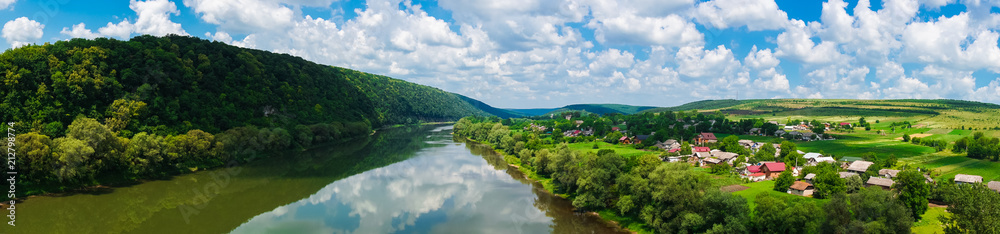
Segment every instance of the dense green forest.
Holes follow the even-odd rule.
[[[164,135],[182,133],[195,129],[213,132],[249,125],[273,127],[336,121],[349,122],[360,121],[375,126],[421,121],[451,120],[470,115],[488,115],[456,94],[383,76],[316,64],[294,56],[241,48],[192,37],[176,36],[159,37],[139,36],[128,41],[100,38],[94,40],[76,39],[37,46],[28,46],[6,51],[0,57],[0,76],[3,80],[0,96],[0,119],[17,122],[20,126],[52,136],[64,136],[66,126],[79,115],[100,120],[125,136],[140,132],[146,132]]]
[[[539,116],[553,114],[557,114],[565,112],[573,112],[577,111],[581,112],[592,113],[601,115],[614,113],[627,115],[637,113],[644,110],[656,108],[657,107],[645,106],[636,106],[617,104],[575,104],[573,105],[569,105],[558,108],[546,108],[524,109],[508,109],[508,110],[519,114],[522,116]]]
[[[18,182],[30,190],[18,190],[19,196],[71,189],[84,186],[159,177],[250,160],[269,151],[307,148],[314,144],[338,141],[370,133],[371,129],[394,124],[410,124],[428,121],[450,121],[466,116],[490,116],[482,108],[495,113],[506,113],[473,99],[429,87],[387,77],[341,68],[316,64],[294,56],[242,48],[185,36],[139,36],[128,41],[100,38],[92,40],[80,39],[20,47],[0,53],[0,119],[11,124],[16,134],[17,167],[22,179]]]

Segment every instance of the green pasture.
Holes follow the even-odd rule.
[[[758,194],[763,193],[770,193],[770,194],[780,198],[784,198],[789,201],[793,201],[800,200],[810,202],[814,202],[821,206],[828,202],[828,199],[818,199],[806,197],[775,191],[773,189],[775,181],[773,179],[759,182],[740,184],[749,187],[748,189],[732,193],[747,199],[751,210],[755,208],[756,205],[755,200]]]
[[[939,219],[939,217],[946,217],[951,215],[947,212],[947,208],[943,207],[930,207],[924,214],[921,221],[915,222],[911,229],[912,233],[923,234],[944,233],[943,229],[943,223]]]
[[[597,142],[599,149],[593,149],[594,142],[580,142],[568,144],[570,149],[582,152],[593,152],[595,153],[602,149],[610,149],[615,151],[615,153],[623,157],[638,157],[647,154],[651,154],[658,155],[663,152],[658,152],[635,149],[630,146],[632,145],[611,144],[599,141]]]

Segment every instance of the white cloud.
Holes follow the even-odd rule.
[[[836,43],[828,41],[823,41],[817,44],[812,39],[812,30],[805,25],[805,23],[799,20],[793,20],[792,26],[786,29],[786,31],[778,35],[777,40],[778,47],[775,55],[782,57],[787,57],[800,62],[808,64],[825,64],[837,62],[844,62],[846,59],[837,49]]]
[[[764,89],[770,91],[782,91],[787,92],[790,86],[787,77],[783,74],[778,73],[775,68],[772,68],[762,71],[759,76],[760,78],[753,83],[758,86]]]
[[[274,1],[247,0],[184,0],[183,4],[191,9],[200,16],[203,21],[220,26],[221,28],[237,32],[251,32],[262,29],[266,30],[271,29],[285,28],[292,24],[293,18],[295,14],[293,10]]]
[[[2,36],[11,46],[13,48],[24,46],[35,42],[43,36],[43,30],[45,25],[33,20],[30,20],[26,17],[19,17],[4,24],[2,31]]]
[[[992,81],[986,86],[981,87],[975,90],[971,95],[970,99],[978,101],[990,102],[995,103],[1000,103],[1000,78],[999,78]]]
[[[621,16],[593,21],[586,25],[595,29],[595,36],[598,42],[606,44],[611,44],[618,45],[623,44],[646,45],[682,46],[689,45],[699,45],[703,43],[703,34],[697,30],[694,24],[683,18],[678,15],[669,15],[665,17],[645,17],[633,15],[623,15]]]
[[[718,47],[712,50],[705,50],[701,47],[683,47],[678,51],[677,56],[680,74],[691,77],[717,77],[732,73],[740,64],[733,56],[732,51],[720,44]]]
[[[712,0],[698,5],[694,12],[694,17],[699,23],[722,29],[733,27],[734,28],[745,26],[751,31],[780,29],[788,26],[788,17],[786,12],[779,9],[777,4],[772,0]]]
[[[181,24],[170,21],[170,15],[178,15],[181,13],[173,2],[166,0],[155,0],[141,1],[131,0],[128,7],[136,13],[137,17],[134,24],[128,19],[124,19],[118,23],[109,23],[104,27],[99,28],[96,34],[90,30],[82,23],[73,26],[72,30],[63,29],[60,33],[73,37],[89,38],[100,37],[114,37],[125,40],[130,38],[133,33],[160,36],[171,34],[182,35],[188,35]]]
[[[207,32],[205,34],[206,37],[209,38],[214,41],[217,41],[225,43],[230,43],[230,45],[233,41],[232,37],[227,33],[225,32],[219,31],[214,34]]]
[[[749,53],[744,60],[745,64],[750,67],[756,69],[763,69],[772,68],[778,65],[780,62],[773,54],[770,49],[758,50],[756,45],[754,45]]]
[[[12,5],[17,1],[15,0],[0,0],[0,10],[2,10],[6,9]]]
[[[94,33],[90,30],[86,29],[86,25],[84,23],[80,23],[73,26],[71,31],[67,28],[63,28],[60,33],[69,36],[73,38],[78,38],[93,39],[101,36],[100,34]]]

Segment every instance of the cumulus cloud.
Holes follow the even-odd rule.
[[[645,17],[634,15],[624,15],[591,22],[587,26],[595,29],[595,36],[598,42],[608,44],[656,45],[673,46],[679,46],[697,44],[703,44],[703,34],[697,30],[694,24],[678,15],[670,15],[663,17]]]
[[[844,61],[845,59],[837,48],[836,43],[828,41],[823,41],[817,44],[811,39],[813,38],[812,29],[808,28],[804,22],[799,20],[793,20],[792,25],[783,32],[778,35],[777,40],[778,47],[775,55],[782,57],[786,57],[807,64],[824,64]]]
[[[113,37],[121,39],[129,39],[133,33],[138,34],[147,34],[157,36],[162,36],[170,34],[183,35],[188,35],[181,25],[170,20],[171,15],[178,15],[181,13],[173,2],[166,0],[154,0],[142,1],[130,0],[129,8],[136,13],[137,17],[134,23],[127,19],[114,23],[109,22],[106,26],[98,29],[98,34],[86,28],[86,25],[82,23],[74,25],[72,29],[63,28],[62,34],[72,37],[88,38],[103,37]]]
[[[240,32],[251,32],[255,30],[283,28],[288,26],[293,22],[294,12],[292,9],[277,2],[271,1],[249,0],[184,0],[183,4],[191,9],[200,16],[203,21],[217,25],[224,29]]]
[[[35,42],[43,36],[43,30],[45,26],[37,21],[31,20],[26,17],[20,17],[5,23],[2,29],[2,37],[14,48],[24,46]]]
[[[0,0],[0,10],[2,10],[6,9],[12,5],[17,1],[15,0]]]
[[[710,25],[722,29],[733,27],[734,28],[745,26],[751,31],[780,29],[784,27],[788,24],[788,17],[786,12],[779,9],[777,4],[772,0],[711,0],[698,5],[694,12],[694,18],[698,20],[701,24]]]

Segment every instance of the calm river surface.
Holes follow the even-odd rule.
[[[501,157],[485,146],[452,138],[450,125],[385,129],[371,137],[303,152],[279,155],[232,167],[177,176],[167,180],[151,181],[126,187],[118,187],[77,194],[35,197],[17,205],[17,227],[0,227],[0,233],[549,233],[617,233],[621,231],[596,217],[574,212],[570,202],[546,193],[538,183],[529,182],[517,169],[508,169]]]

